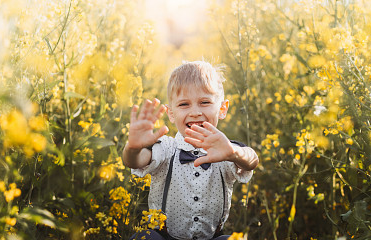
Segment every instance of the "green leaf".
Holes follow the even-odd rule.
[[[56,228],[62,231],[67,232],[68,230],[57,221],[53,214],[46,210],[35,207],[31,208],[27,208],[23,209],[21,213],[19,214],[18,218],[21,222],[22,220],[26,221],[30,221],[33,222],[37,224],[42,224],[49,227],[54,228]]]
[[[100,149],[106,147],[115,145],[116,144],[112,141],[104,138],[95,137],[91,137],[88,141],[90,144],[92,146],[97,147],[95,148]]]
[[[82,95],[74,92],[65,92],[64,97],[65,98],[67,99],[72,98],[78,98],[83,99],[86,97]]]

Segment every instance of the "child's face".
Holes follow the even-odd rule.
[[[205,91],[201,89],[196,89],[193,87],[184,87],[178,96],[174,92],[172,96],[172,101],[167,110],[167,113],[171,122],[175,124],[179,132],[185,137],[185,129],[190,127],[194,124],[201,125],[205,121],[210,123],[216,127],[219,119],[224,119],[226,115],[229,106],[228,100],[221,102],[217,94],[212,94]]]

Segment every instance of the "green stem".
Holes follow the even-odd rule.
[[[293,202],[291,208],[289,209],[292,209],[294,207],[296,208],[297,195],[297,191],[300,180],[307,170],[307,166],[305,164],[306,160],[305,155],[305,151],[302,155],[303,160],[300,166],[299,171],[296,177],[295,176],[294,185]],[[288,232],[287,238],[290,239],[291,234],[292,230],[292,225],[294,221],[295,215],[293,216],[289,216],[293,218],[291,219],[290,220]],[[291,215],[291,211],[290,210],[290,213]]]
[[[70,159],[71,172],[71,176],[72,190],[74,190],[74,171],[73,154],[72,133],[71,108],[70,110],[70,99],[65,97],[67,96],[65,95],[68,90],[68,85],[67,64],[67,55],[66,51],[67,33],[67,26],[63,26],[63,32],[61,33],[63,46],[62,50],[63,64],[63,81],[64,85],[63,90],[63,97],[65,109],[65,115],[67,139],[68,146],[70,149],[68,158]],[[68,9],[65,22],[67,23],[72,3],[72,0],[71,0]]]
[[[268,203],[266,196],[266,192],[264,190],[263,192],[263,205],[265,206],[266,212],[269,222],[272,227],[272,231],[274,239],[275,240],[277,240],[276,231],[276,225],[275,227],[273,220],[272,222],[272,218],[269,212],[269,208]]]

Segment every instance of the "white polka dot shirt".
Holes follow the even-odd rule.
[[[214,163],[205,171],[201,166],[195,168],[193,162],[181,164],[179,160],[179,150],[191,151],[195,155],[206,155],[206,150],[194,147],[190,144],[185,142],[183,136],[178,132],[174,138],[168,136],[164,136],[159,139],[161,142],[154,145],[152,149],[152,159],[149,165],[142,169],[132,169],[132,173],[140,177],[151,174],[151,185],[148,200],[149,209],[161,209],[165,182],[171,158],[176,150],[173,166],[173,171],[166,204],[166,214],[167,216],[166,225],[168,233],[173,237],[177,239],[211,239],[213,236],[223,216],[223,189],[221,175],[222,171],[225,187],[226,194],[225,201],[226,211],[224,215],[226,221],[228,217],[234,181],[246,183],[251,179],[254,171],[245,171],[239,168],[232,162],[227,161]],[[256,157],[256,153],[251,149],[252,153],[252,157]]]

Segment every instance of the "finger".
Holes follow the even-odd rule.
[[[207,163],[211,163],[209,158],[206,154],[205,156],[200,157],[195,160],[194,162],[194,166],[197,167],[201,165],[202,164]]]
[[[145,119],[149,111],[150,105],[153,103],[149,100],[147,98],[141,108],[139,115],[138,114],[138,119],[142,120]]]
[[[130,122],[132,123],[136,121],[137,119],[137,112],[139,108],[139,107],[138,105],[134,105],[132,108],[130,118]]]
[[[192,129],[187,129],[189,128],[185,129],[185,133],[189,136],[193,138],[195,138],[201,141],[203,141],[205,137],[204,135]]]
[[[163,115],[166,111],[166,107],[163,105],[161,105],[158,110],[156,114],[155,115],[155,116],[152,121],[154,122],[152,123],[154,123],[163,116]]]
[[[202,141],[199,140],[194,138],[189,137],[185,137],[184,140],[186,142],[192,145],[197,148],[202,148]]]
[[[169,130],[167,126],[162,126],[159,130],[154,133],[154,135],[157,141],[157,139],[158,139],[167,133]]]
[[[149,111],[150,114],[153,114],[154,113],[156,108],[159,106],[160,102],[156,97],[152,102],[151,107]]]
[[[201,134],[206,137],[210,135],[212,132],[205,128],[194,124],[194,125],[191,126],[191,129]]]
[[[202,125],[204,126],[205,130],[206,129],[212,133],[217,133],[219,130],[214,126],[210,123],[205,121],[205,123],[204,121]]]

